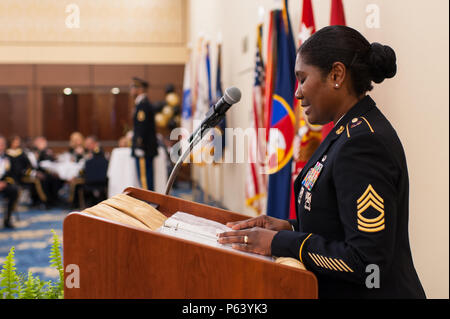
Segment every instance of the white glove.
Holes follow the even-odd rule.
[[[137,147],[134,151],[135,156],[140,157],[144,157],[145,155],[145,154],[144,150],[138,148]]]

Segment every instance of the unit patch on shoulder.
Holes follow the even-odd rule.
[[[370,183],[362,195],[357,201],[357,216],[358,230],[366,232],[377,232],[382,230],[385,228],[384,209],[384,201],[380,194],[379,196]],[[362,215],[366,212],[366,216]]]

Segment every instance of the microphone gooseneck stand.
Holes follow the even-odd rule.
[[[239,89],[235,87],[231,87],[226,90],[224,95],[216,104],[211,107],[206,114],[206,118],[202,122],[190,136],[188,140],[189,144],[187,148],[177,161],[169,177],[167,184],[166,183],[165,195],[169,195],[171,189],[175,179],[180,169],[182,164],[186,158],[192,151],[194,147],[203,137],[206,130],[217,126],[224,118],[227,111],[231,106],[239,101],[241,97],[241,93]]]
[[[188,147],[179,158],[176,163],[171,173],[167,182],[165,191],[165,195],[169,195],[170,191],[172,187],[176,177],[183,163],[186,158],[191,152],[195,146],[199,142],[200,142],[202,138],[204,133],[209,127],[206,123],[202,124],[200,129],[198,129],[193,133],[189,139],[190,141]]]

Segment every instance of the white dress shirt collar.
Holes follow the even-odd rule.
[[[339,119],[334,126],[336,127],[338,124],[346,114],[345,112]]]

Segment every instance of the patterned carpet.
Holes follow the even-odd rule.
[[[16,228],[12,230],[3,228],[3,224],[0,224],[0,269],[11,247],[15,246],[15,256],[17,272],[26,274],[30,271],[42,280],[56,280],[58,277],[58,272],[54,268],[50,266],[49,258],[53,235],[51,231],[54,230],[62,243],[62,228],[64,219],[70,211],[66,209],[38,210],[19,205],[18,210],[13,216],[13,222]],[[192,190],[190,184],[186,183],[177,183],[171,194],[181,198],[207,204],[213,206],[222,207],[220,204],[210,199],[199,189]],[[3,208],[0,212],[0,220],[3,220]]]
[[[15,229],[10,229],[0,228],[0,263],[3,263],[11,247],[15,246],[15,256],[17,271],[20,273],[27,274],[29,270],[35,275],[39,276],[41,280],[58,279],[58,272],[50,266],[49,258],[53,235],[51,230],[54,230],[62,243],[62,227],[63,221],[68,212],[67,210],[55,209],[45,211],[37,210],[30,210],[25,207],[19,207],[17,212],[13,215],[13,221]]]

